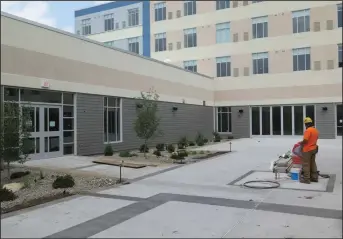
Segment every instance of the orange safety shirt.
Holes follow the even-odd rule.
[[[319,131],[315,128],[313,127],[309,127],[305,130],[303,139],[308,141],[307,142],[307,143],[303,145],[303,152],[308,152],[317,149],[317,142],[319,135]]]

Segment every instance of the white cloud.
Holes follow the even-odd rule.
[[[1,11],[2,11],[30,20],[54,27],[56,27],[56,19],[53,17],[51,15],[49,4],[48,2],[42,1],[1,1]]]
[[[99,5],[111,2],[116,2],[114,1],[94,1],[94,5]]]

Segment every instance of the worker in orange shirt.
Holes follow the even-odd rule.
[[[303,141],[301,142],[303,155],[302,156],[302,164],[303,176],[300,180],[301,184],[302,183],[310,184],[312,182],[318,182],[318,175],[316,163],[315,161],[317,152],[318,152],[318,147],[317,143],[319,135],[319,131],[315,128],[312,120],[309,116],[304,119],[304,122],[306,129],[304,133]]]

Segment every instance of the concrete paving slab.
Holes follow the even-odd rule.
[[[168,166],[170,165],[163,165],[165,166],[151,167],[148,166],[143,168],[138,169],[126,168],[122,167],[122,178],[133,179],[144,176],[145,175],[157,172],[174,166],[174,165]],[[96,166],[79,169],[80,171],[95,172],[100,173],[100,174],[119,178],[120,174],[120,167],[116,166],[106,165],[96,165]]]
[[[118,225],[108,229],[93,236],[90,238],[176,238],[216,238],[220,237],[241,218],[249,211],[245,209],[230,208],[218,206],[202,205],[193,203],[173,202],[169,202]]]
[[[319,191],[323,192],[327,191],[327,187],[329,180],[330,179],[324,178],[320,178],[318,183],[305,184],[301,183],[298,181],[290,180],[292,179],[286,175],[288,174],[282,173],[280,174],[280,178],[276,179],[275,178],[275,174],[271,172],[261,172],[255,171],[233,184],[239,186],[240,186],[249,181],[259,180],[263,180],[274,181],[278,182],[280,185],[279,189],[291,189],[302,190]],[[258,186],[256,187],[265,186],[269,186],[272,184],[268,183],[251,183],[248,185],[253,186]]]
[[[102,215],[109,212],[123,207],[133,203],[132,202],[120,200],[85,196],[45,207],[32,211],[7,218],[1,220],[1,238],[42,238],[65,229]]]
[[[241,222],[234,227],[228,230],[224,238],[342,238],[342,221],[335,219],[325,219],[317,217],[313,217],[271,212],[251,211]]]

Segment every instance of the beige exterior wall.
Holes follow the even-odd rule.
[[[154,23],[151,26],[151,33],[164,31],[174,42],[181,41],[183,47],[183,29],[197,27],[197,47],[161,52],[151,52],[152,57],[160,60],[169,59],[171,63],[179,65],[186,60],[197,60],[198,72],[215,78],[214,83],[214,96],[216,105],[242,105],[298,103],[340,102],[342,97],[342,68],[338,68],[338,44],[342,43],[342,28],[337,28],[337,5],[341,1],[267,1],[254,4],[250,1],[248,5],[243,6],[243,1],[238,1],[238,7],[233,8],[233,0],[228,9],[216,10],[215,2],[197,1],[197,14]],[[293,54],[292,49],[310,47],[311,57],[311,71],[293,72]],[[293,35],[292,11],[304,10],[310,8],[310,31]],[[268,52],[269,68],[269,74],[253,75],[252,53]],[[252,18],[268,16],[268,38],[253,39],[252,24]],[[231,56],[231,76],[216,78],[216,57]],[[216,24],[230,21],[230,42],[216,44]],[[313,26],[320,24],[320,31],[315,31]],[[238,77],[233,75],[236,67],[239,72]],[[238,34],[238,42],[234,42],[234,34]],[[179,9],[183,9],[182,4],[175,2]],[[333,28],[329,30],[327,26],[332,22]],[[243,73],[248,67],[249,75]],[[248,34],[248,39],[244,40],[244,34]],[[169,11],[167,3],[167,12]]]
[[[187,103],[202,104],[205,100],[207,105],[213,104],[213,86],[211,78],[197,74],[189,73],[182,69],[159,62],[141,57],[125,52],[107,48],[98,43],[73,36],[50,29],[28,23],[18,19],[1,15],[1,84],[6,85],[21,86],[35,88],[40,88],[42,80],[49,80],[51,84],[51,89],[86,93],[114,95],[125,97],[134,97],[139,95],[140,91],[146,91],[153,86],[161,96],[162,101],[182,102],[184,98]]]

